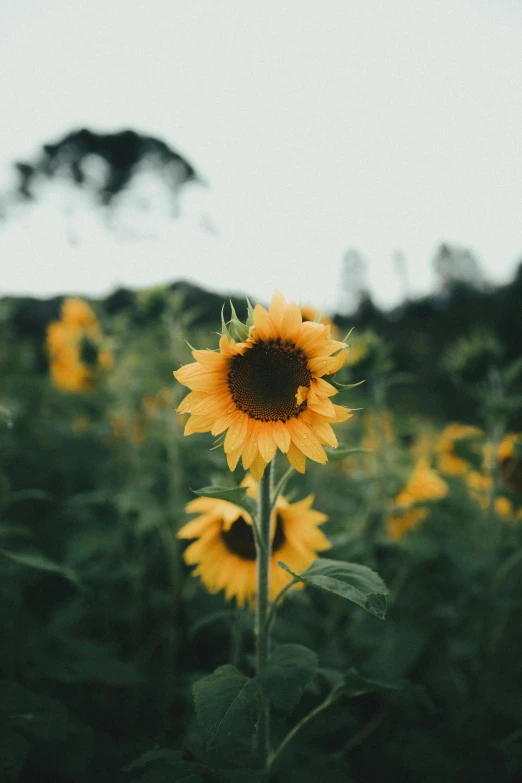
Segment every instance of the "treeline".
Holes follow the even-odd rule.
[[[455,377],[448,369],[446,360],[448,353],[458,341],[473,338],[495,340],[500,347],[497,358],[501,364],[508,364],[520,356],[522,343],[522,263],[512,282],[498,287],[486,287],[455,281],[442,293],[407,301],[393,310],[385,311],[376,306],[369,295],[361,301],[355,313],[343,316],[335,315],[333,320],[343,334],[354,326],[356,336],[372,330],[388,346],[394,370],[405,375],[403,384],[392,387],[389,404],[399,412],[421,414],[434,417],[473,420],[476,414],[475,385],[483,379],[471,377],[455,394]],[[99,300],[91,300],[110,332],[111,319],[124,317],[128,328],[133,331],[153,329],[175,296],[179,309],[190,313],[190,325],[207,329],[217,328],[216,315],[230,299],[240,314],[245,301],[240,297],[211,292],[184,281],[178,281],[166,286],[139,291],[122,288]],[[58,318],[63,297],[40,299],[25,297],[6,297],[0,301],[4,329],[9,342],[16,341],[23,345],[35,372],[47,373],[48,359],[45,350],[45,335],[48,324]],[[522,414],[514,412],[511,426],[522,430]]]

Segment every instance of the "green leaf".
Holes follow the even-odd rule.
[[[143,776],[138,779],[140,783],[183,783],[200,783],[202,777],[199,773],[201,766],[192,762],[183,760],[180,751],[162,748],[158,747],[144,753],[128,765],[124,766],[121,771],[125,773],[144,770]]]
[[[384,618],[386,611],[386,596],[389,591],[380,577],[374,571],[363,565],[319,558],[318,557],[306,571],[301,574],[296,573],[283,563],[279,562],[281,567],[308,586],[318,588],[340,596],[355,603],[380,618]]]
[[[365,448],[361,447],[346,447],[341,445],[337,448],[331,447],[325,447],[325,451],[328,457],[328,461],[332,462],[339,461],[353,454],[360,453],[372,453],[372,449]]]
[[[225,665],[220,667],[213,673],[196,682],[193,688],[197,719],[202,732],[206,750],[218,750],[220,759],[224,762],[229,760],[237,763],[245,754],[250,752],[253,737],[260,710],[260,689],[259,684],[242,674],[233,665]]]
[[[520,375],[522,375],[522,357],[519,357],[512,362],[505,368],[501,371],[501,375],[505,383],[508,385],[512,383],[517,380]]]
[[[255,516],[257,512],[257,504],[251,497],[247,495],[247,487],[237,487],[233,488],[213,486],[209,486],[198,490],[190,490],[199,496],[225,500],[246,510],[251,516]]]
[[[229,625],[233,622],[237,615],[236,609],[224,609],[213,612],[198,619],[190,628],[188,632],[188,638],[191,639],[202,630],[212,624],[223,621]]]
[[[268,670],[256,678],[261,684],[275,707],[280,710],[290,711],[298,704],[302,697],[305,688],[315,675],[317,670],[318,660],[315,652],[299,644],[286,644],[276,647],[271,656]]]
[[[58,574],[74,584],[79,585],[79,578],[73,570],[57,563],[38,553],[33,553],[11,552],[4,549],[0,549],[0,554],[12,561],[18,564],[37,570],[45,572]]]
[[[353,666],[345,675],[343,684],[340,688],[349,696],[356,697],[368,693],[390,691],[390,690],[397,691],[401,690],[405,686],[403,681],[387,683],[373,680],[364,676],[356,669]]]
[[[39,655],[42,667],[49,677],[59,682],[75,684],[82,683],[98,682],[108,686],[117,687],[133,687],[142,683],[143,679],[134,665],[115,657],[109,645],[99,644],[86,639],[79,639],[65,636],[60,639],[60,646],[53,645],[52,651],[48,651],[44,648]]]
[[[31,746],[24,737],[15,732],[4,729],[0,733],[0,780],[5,781],[15,781],[19,780],[22,769],[31,750]]]

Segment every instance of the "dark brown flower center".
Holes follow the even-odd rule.
[[[256,553],[255,544],[252,526],[245,521],[243,517],[239,517],[231,526],[227,531],[221,530],[221,536],[224,543],[229,552],[244,560],[255,561],[256,557]],[[282,547],[286,540],[284,533],[282,517],[277,512],[275,525],[276,524],[274,536],[272,544],[272,552],[276,552]]]
[[[522,460],[515,457],[508,457],[501,461],[500,472],[502,481],[506,487],[516,492],[522,493]]]
[[[237,355],[233,360],[228,375],[228,386],[233,400],[238,409],[248,414],[251,418],[263,421],[286,421],[299,415],[306,407],[306,401],[297,406],[296,396],[299,386],[309,387],[313,376],[307,366],[307,358],[304,352],[289,341],[278,340],[256,343],[242,355]]]

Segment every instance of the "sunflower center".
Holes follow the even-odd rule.
[[[243,517],[239,517],[231,526],[227,531],[221,530],[221,536],[227,550],[241,559],[249,561],[255,561],[256,557],[256,552],[255,543],[252,526],[245,521]],[[286,540],[284,535],[283,522],[280,514],[276,514],[276,526],[274,536],[272,543],[272,553],[276,552],[282,547]]]
[[[299,415],[306,407],[306,401],[297,406],[296,396],[299,386],[309,387],[313,376],[307,366],[307,358],[304,352],[289,341],[279,339],[256,343],[242,355],[237,355],[233,360],[228,376],[228,386],[233,400],[237,408],[247,414],[251,418],[263,421],[286,421]]]
[[[522,460],[512,457],[508,457],[501,461],[500,472],[502,481],[510,490],[517,492],[522,492]]]

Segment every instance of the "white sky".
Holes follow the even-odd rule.
[[[276,286],[288,296],[329,309],[337,304],[342,253],[356,246],[370,262],[370,280],[380,303],[393,304],[402,293],[391,259],[396,249],[405,251],[413,293],[427,291],[433,283],[430,263],[437,244],[444,240],[471,247],[493,280],[508,280],[522,253],[522,3],[518,0],[273,0],[65,0],[0,0],[0,165],[34,155],[40,145],[83,125],[104,132],[129,127],[163,139],[183,154],[210,182],[210,190],[194,189],[183,202],[183,219],[162,231],[160,241],[124,242],[107,234],[91,215],[82,217],[79,243],[70,244],[54,199],[0,223],[0,292],[46,295],[59,292],[105,293],[118,284],[142,287],[185,277],[217,290],[245,291],[266,300]],[[202,231],[200,216],[207,213],[220,233],[216,236]]]

